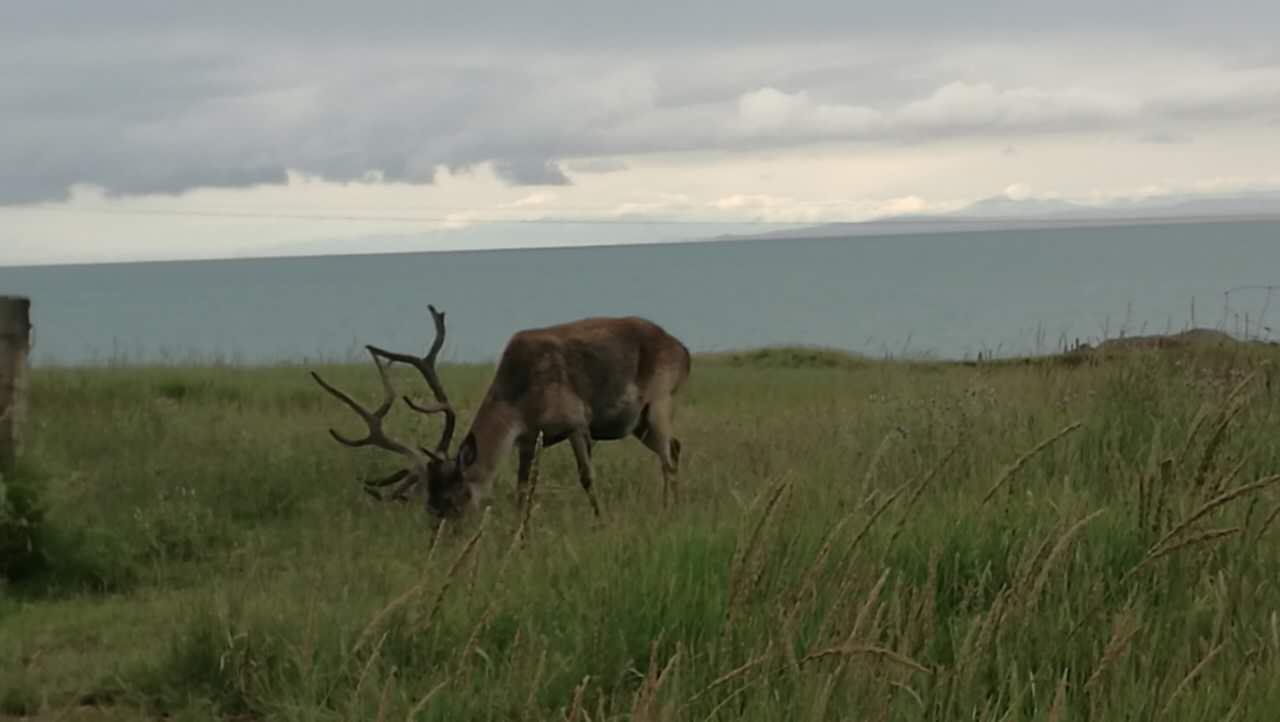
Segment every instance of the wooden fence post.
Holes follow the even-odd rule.
[[[0,296],[0,474],[9,473],[14,469],[20,449],[22,428],[26,415],[26,376],[27,356],[30,349],[30,300],[24,297]]]

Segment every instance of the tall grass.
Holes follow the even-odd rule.
[[[1280,696],[1279,420],[1266,351],[1136,352],[1096,366],[831,363],[783,350],[697,362],[676,420],[685,447],[680,508],[663,508],[657,460],[637,442],[602,443],[594,454],[604,523],[594,522],[565,447],[542,452],[531,512],[501,494],[487,514],[435,528],[420,507],[370,500],[355,480],[386,471],[395,460],[331,443],[326,427],[353,428],[353,420],[297,369],[47,369],[34,374],[31,462],[43,480],[47,531],[53,540],[44,570],[9,584],[0,612],[0,713],[31,713],[91,702],[119,715],[269,719],[566,720],[937,719],[1266,719]],[[474,408],[490,370],[454,365],[441,372],[461,408]],[[371,367],[330,367],[325,374],[368,399],[378,393]],[[427,440],[437,431],[431,419],[396,411],[391,426]],[[514,491],[512,459],[499,481]]]

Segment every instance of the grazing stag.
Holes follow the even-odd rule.
[[[589,318],[554,326],[520,331],[512,336],[498,361],[496,373],[455,456],[448,453],[457,415],[436,373],[435,362],[445,338],[444,313],[429,305],[436,336],[426,355],[420,358],[367,345],[382,382],[384,398],[380,406],[370,411],[313,372],[313,379],[361,416],[369,428],[365,438],[352,440],[331,429],[331,436],[348,447],[376,446],[408,458],[409,466],[384,479],[365,482],[366,491],[381,499],[379,488],[400,482],[391,497],[403,500],[407,491],[425,480],[428,509],[440,518],[455,517],[491,496],[492,479],[500,462],[513,447],[518,450],[517,495],[523,500],[539,432],[546,447],[568,439],[575,454],[580,482],[597,518],[601,514],[593,489],[592,450],[594,441],[621,439],[633,434],[658,456],[662,468],[664,504],[669,490],[674,500],[681,445],[673,434],[673,397],[690,375],[691,357],[687,347],[656,324],[642,318]],[[437,402],[423,406],[404,396],[405,404],[419,413],[444,415],[444,428],[434,450],[406,445],[388,436],[382,424],[397,395],[386,369],[397,361],[418,369]]]

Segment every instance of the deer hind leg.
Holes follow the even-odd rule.
[[[668,493],[670,490],[671,500],[678,504],[678,475],[682,444],[672,433],[673,428],[672,407],[669,402],[655,402],[648,407],[634,433],[643,443],[657,455],[660,461],[663,478],[663,505],[668,505]]]
[[[599,506],[593,490],[594,475],[591,462],[591,450],[593,445],[588,432],[584,430],[574,431],[570,439],[577,463],[580,483],[588,497],[597,520],[601,516]]]

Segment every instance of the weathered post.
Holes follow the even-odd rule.
[[[11,472],[15,466],[20,449],[22,428],[26,414],[26,375],[27,357],[30,347],[30,300],[24,297],[0,296],[0,474]]]

